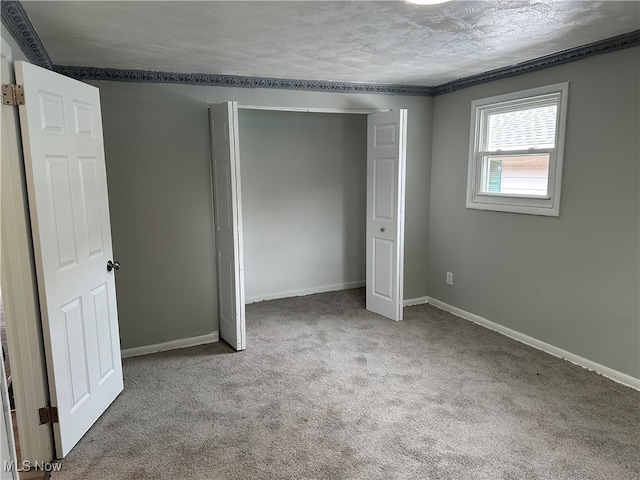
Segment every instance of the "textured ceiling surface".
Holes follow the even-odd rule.
[[[433,85],[507,66],[640,29],[640,1],[558,1],[554,0],[458,1],[431,7],[410,6],[398,0],[388,2],[370,1],[333,2],[329,1],[233,1],[111,1],[23,1],[23,6],[54,63],[60,65],[202,73],[332,81],[345,81],[416,85]]]

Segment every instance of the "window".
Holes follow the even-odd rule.
[[[560,193],[568,82],[559,84],[472,101],[470,147],[467,189],[467,208],[552,216],[559,216]]]

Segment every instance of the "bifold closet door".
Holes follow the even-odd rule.
[[[227,102],[209,107],[214,206],[214,220],[218,294],[219,327],[220,337],[237,351],[244,350],[246,346],[242,232],[238,121],[237,102]]]
[[[403,314],[404,219],[407,109],[368,115],[367,146],[367,247],[366,257],[366,308],[373,312],[394,320],[402,320]]]

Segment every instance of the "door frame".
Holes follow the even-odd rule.
[[[404,256],[406,181],[406,167],[407,109],[398,109],[393,111],[367,116],[367,189],[366,266],[367,270],[366,287],[366,305],[368,310],[395,321],[403,320],[404,297]],[[384,174],[378,177],[378,160],[388,163],[391,159],[393,172],[389,180],[392,191],[393,208],[388,217],[377,215],[378,188],[383,186],[378,184],[377,178],[385,178]],[[388,268],[389,278],[383,268],[382,274],[389,280],[390,298],[385,298],[385,292],[376,292],[379,267],[386,262],[377,259],[378,240],[384,243],[392,242],[393,248]],[[387,132],[391,131],[391,139],[387,139],[378,144],[378,132],[385,138],[385,131],[379,131],[377,127],[388,127],[393,124],[393,129],[386,128]],[[381,193],[386,190],[381,188]]]
[[[208,106],[210,139],[210,170],[212,194],[212,207],[217,290],[218,302],[218,336],[238,352],[246,349],[246,337],[243,246],[241,183],[239,156],[238,105],[233,100],[222,103]],[[230,297],[224,294],[222,261],[223,255],[230,260],[229,275],[233,276],[229,280],[232,285]],[[218,215],[226,204],[228,208],[227,213],[226,226],[221,224],[222,215]],[[222,133],[222,142],[218,144],[218,133]],[[218,167],[229,165],[219,172]],[[218,128],[222,121],[222,131]],[[217,185],[223,185],[219,190]]]
[[[361,109],[347,108],[342,108],[302,107],[286,107],[251,105],[237,105],[238,110],[244,109],[247,110],[261,110],[287,112],[310,113],[348,114],[357,114],[370,115],[370,114],[387,112],[393,110],[388,108],[365,108]],[[216,105],[214,104],[209,104],[209,106]]]
[[[13,465],[17,465],[17,457],[13,424],[10,404],[9,391],[5,367],[5,352],[3,347],[2,352],[0,370],[0,405],[2,409],[0,413],[0,449],[1,454],[0,458],[5,459],[2,468],[12,480],[18,480],[18,475],[17,468],[5,468],[7,459]],[[9,81],[8,69],[9,70],[10,55],[7,55],[4,47],[4,40],[2,43],[0,69],[0,75],[3,81]],[[4,108],[0,115],[0,128],[3,140],[5,136],[6,124],[9,120],[11,116],[5,114]],[[1,194],[3,190],[1,185],[2,175],[2,168],[0,168],[0,207],[1,205]],[[2,264],[0,260],[0,275],[3,271]],[[2,240],[0,235],[0,248],[2,245]],[[1,146],[5,147],[5,142],[3,141]]]
[[[3,177],[2,210],[2,271],[1,286],[3,297],[5,321],[7,328],[7,340],[12,359],[12,375],[21,453],[24,460],[49,462],[53,457],[53,438],[50,424],[39,425],[38,409],[48,405],[49,396],[43,347],[41,338],[42,330],[33,257],[33,249],[26,197],[26,182],[21,168],[24,164],[22,156],[17,107],[3,106],[3,117],[8,108],[10,121],[6,130],[9,138],[3,138],[2,143],[8,158],[4,158],[4,152],[1,160]],[[13,63],[10,45],[2,38],[1,53],[7,63],[10,82],[14,82]],[[18,323],[17,318],[23,319]]]
[[[388,112],[396,109],[388,108],[361,108],[363,109],[332,107],[328,108],[324,107],[304,107],[282,106],[254,105],[245,105],[237,104],[237,110],[256,110],[286,112],[309,113],[340,114],[356,114],[368,116],[372,114]],[[399,267],[401,272],[400,285],[400,292],[403,293],[404,259],[404,234],[405,222],[403,217],[401,222],[403,245],[401,246],[402,252],[402,259],[403,265]],[[399,298],[400,313],[404,309],[404,298]],[[403,193],[404,198],[401,199],[404,212],[404,205],[406,197],[406,189]],[[241,164],[241,154],[237,160],[238,168]],[[241,203],[237,206],[240,210],[239,215],[242,216]],[[217,103],[210,103],[207,108],[217,105]],[[241,229],[239,236],[244,235]],[[237,136],[241,135],[238,128]],[[405,146],[405,159],[406,157],[406,144]],[[406,115],[405,117],[405,127],[406,125]],[[399,314],[401,319],[403,314]],[[213,179],[213,171],[211,175]],[[215,214],[215,210],[211,213]],[[240,144],[237,148],[240,149]],[[367,133],[367,140],[369,138]],[[406,162],[404,168],[406,169]]]

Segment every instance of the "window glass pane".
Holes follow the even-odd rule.
[[[532,148],[555,148],[556,117],[557,105],[546,106],[523,109],[509,112],[488,114],[487,150],[491,151],[504,150],[520,150]]]
[[[487,193],[497,193],[509,195],[547,196],[547,192],[549,169],[549,154],[535,155],[505,156],[485,156],[483,164],[484,170],[482,192]]]

